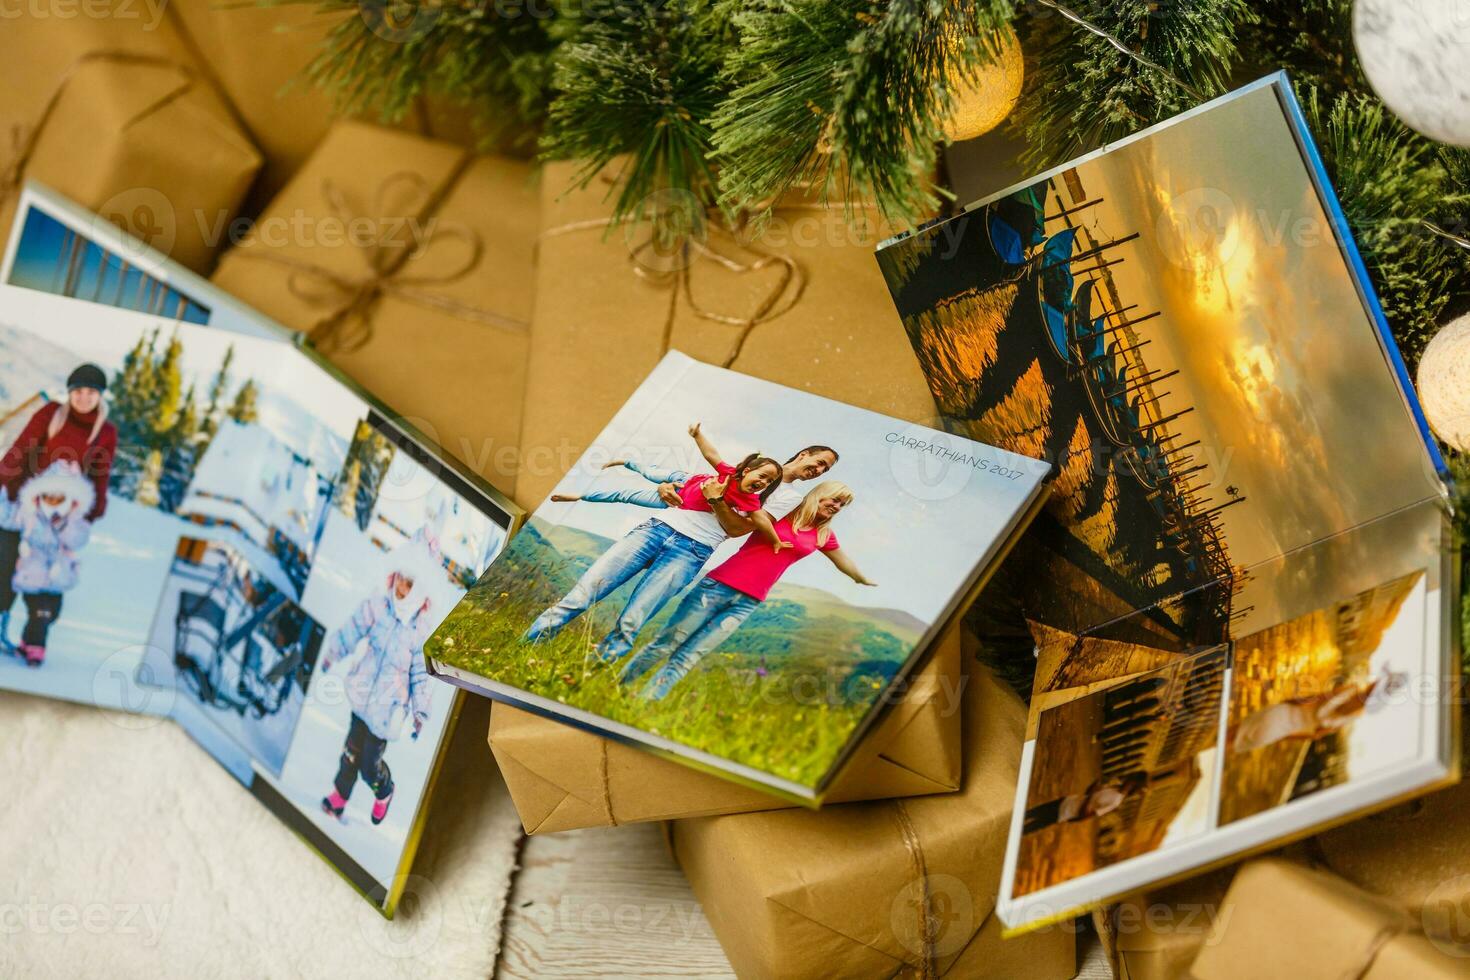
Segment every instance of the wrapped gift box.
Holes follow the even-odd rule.
[[[1470,807],[1470,783],[1463,783],[1321,834],[1312,841],[1316,855],[1329,869],[1351,882],[1404,907],[1417,916],[1428,933],[1439,939],[1462,945],[1470,953],[1470,937],[1465,928],[1466,909],[1470,909],[1470,827],[1463,818]]]
[[[1470,958],[1451,954],[1452,947],[1438,945],[1423,933],[1419,919],[1402,907],[1357,888],[1333,874],[1279,858],[1253,861],[1241,866],[1227,894],[1219,917],[1191,969],[1197,980],[1233,980],[1238,977],[1291,977],[1300,980],[1389,980],[1393,978],[1457,978],[1470,976]]]
[[[963,715],[963,786],[957,793],[890,801],[834,805],[817,812],[786,810],[681,820],[668,824],[675,853],[737,973],[752,977],[863,977],[903,975],[1070,977],[1075,973],[1075,935],[1070,926],[1058,926],[1006,940],[994,912],[1025,727],[1026,709],[1010,689],[966,655],[967,677]]]
[[[546,833],[586,827],[780,808],[789,805],[774,797],[712,775],[706,775],[644,751],[502,704],[494,705],[488,738],[528,833]],[[959,788],[960,681],[958,636],[948,633],[940,641],[833,787],[828,800],[838,802],[951,792]]]
[[[5,21],[0,45],[0,131],[21,135],[20,144],[0,149],[0,236],[9,233],[20,179],[37,180],[121,226],[193,270],[207,272],[263,160],[170,21],[152,22],[148,7],[119,0],[99,0],[108,15],[64,18],[23,15]]]
[[[1173,980],[1187,976],[1192,962],[1208,938],[1221,909],[1235,870],[1233,866],[1175,884],[1139,893],[1095,914],[1093,918],[1118,980]]]
[[[568,191],[575,165],[559,163],[545,167],[534,329],[528,368],[522,470],[514,497],[524,508],[537,506],[669,348],[758,377],[912,421],[932,421],[933,400],[894,310],[872,251],[883,233],[867,211],[857,211],[858,228],[845,221],[841,207],[827,210],[805,199],[785,202],[761,236],[724,233],[714,221],[707,239],[686,254],[658,257],[650,247],[646,223],[611,230],[607,224],[614,188],[601,177],[582,190]],[[768,317],[748,331],[727,321]]]
[[[526,164],[501,158],[473,156],[459,147],[361,123],[341,122],[259,218],[249,238],[223,257],[212,281],[273,318],[314,338],[334,363],[494,485],[507,490],[516,467],[530,311],[537,201]]]
[[[167,9],[171,20],[211,72],[266,158],[258,192],[263,206],[305,162],[332,126],[332,99],[302,76],[328,31],[339,19],[356,13],[323,13],[309,6],[260,6],[248,4],[222,4],[214,0],[170,0]]]

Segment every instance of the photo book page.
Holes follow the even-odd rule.
[[[658,365],[429,641],[431,667],[456,684],[804,803],[815,804],[874,718],[901,692],[908,672],[1028,521],[1043,496],[1047,466],[1024,456],[707,365],[672,351]]]
[[[879,263],[948,430],[1052,462],[1056,475],[1050,499],[997,578],[1036,643],[1036,684],[998,911],[1012,929],[1037,925],[1451,781],[1458,773],[1448,681],[1456,665],[1457,631],[1445,627],[1455,597],[1445,471],[1287,80],[1275,75],[880,246]]]
[[[422,648],[430,633],[494,559],[518,524],[519,511],[311,354],[265,328],[244,333],[205,324],[190,312],[219,305],[211,286],[200,283],[190,299],[176,298],[149,311],[26,286],[0,285],[0,639],[0,687],[132,713],[171,717],[263,803],[387,915],[396,907],[423,825],[429,791],[459,705],[459,692],[429,675]],[[105,294],[131,274],[104,256],[86,265]],[[59,255],[92,255],[81,242]]]

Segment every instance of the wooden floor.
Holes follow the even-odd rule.
[[[501,956],[496,973],[498,980],[554,977],[723,978],[735,976],[683,876],[666,849],[657,823],[527,837],[507,911]],[[1092,934],[1079,952],[1081,977],[1096,980],[1112,976]]]

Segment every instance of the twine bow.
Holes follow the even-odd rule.
[[[796,259],[738,239],[733,231],[714,216],[705,221],[705,236],[682,235],[669,250],[660,247],[655,230],[629,248],[627,258],[634,276],[670,291],[668,308],[662,328],[661,353],[670,350],[673,329],[681,298],[695,318],[736,328],[730,351],[720,366],[728,368],[735,364],[754,328],[785,315],[799,303],[805,288],[805,274]],[[781,275],[751,313],[742,316],[708,309],[696,299],[693,286],[694,274],[703,263],[711,263],[736,275],[752,275],[770,268],[780,268]],[[542,232],[541,240],[581,231],[612,228],[614,221],[610,217],[573,222]],[[710,246],[715,237],[724,241],[727,249],[744,253],[738,257]]]
[[[414,215],[431,213],[464,169],[463,161],[436,196],[424,176],[405,170],[388,175],[376,188],[370,217],[354,211],[340,187],[329,178],[323,181],[322,192],[331,214],[350,230],[366,224],[378,228],[372,236],[348,235],[362,254],[366,271],[357,275],[345,274],[310,261],[266,249],[246,249],[236,253],[239,257],[272,263],[290,270],[286,285],[291,294],[311,306],[323,308],[326,312],[307,330],[308,339],[321,350],[347,352],[359,349],[371,340],[379,300],[389,297],[517,333],[528,329],[525,322],[445,296],[428,287],[444,286],[462,279],[478,267],[485,251],[482,237],[471,227],[455,223],[433,222],[426,233],[410,243],[395,242],[383,232],[383,218],[400,186],[409,192],[412,206],[404,210]],[[445,272],[412,274],[408,270],[437,245],[456,239],[467,247],[460,259]]]

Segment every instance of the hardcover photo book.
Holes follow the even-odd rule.
[[[387,915],[395,909],[424,824],[428,795],[460,703],[459,691],[430,677],[422,650],[427,637],[500,551],[520,521],[516,508],[268,320],[256,316],[103,222],[82,227],[72,206],[33,186],[18,217],[0,294],[0,688],[174,719],[246,788]]]
[[[428,642],[431,668],[456,684],[813,806],[876,716],[902,693],[904,677],[1007,549],[1043,497],[1048,465],[959,435],[928,429],[704,364],[672,351],[659,364]]]
[[[1448,520],[1448,477],[1287,79],[1278,74],[879,246],[878,260],[948,431],[1052,462],[1057,474],[1049,500],[1001,574],[1036,644],[1035,683],[997,911],[1011,929],[1039,926],[1137,890],[1288,841],[1457,780],[1457,547]]]

